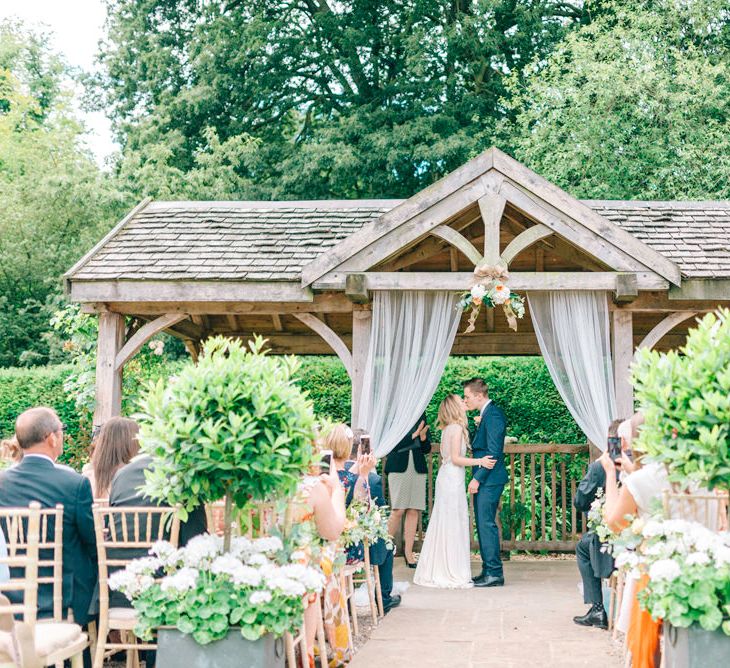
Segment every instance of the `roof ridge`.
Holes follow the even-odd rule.
[[[283,209],[290,208],[294,209],[311,208],[334,209],[373,208],[392,208],[404,201],[400,199],[354,199],[350,200],[249,200],[245,201],[239,200],[193,200],[171,200],[163,201],[157,200],[150,203],[150,210],[190,209],[219,208],[254,209]]]
[[[619,208],[638,207],[665,208],[687,209],[702,208],[730,208],[730,200],[590,200],[580,200],[589,207],[600,206]]]

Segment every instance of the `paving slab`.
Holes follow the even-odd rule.
[[[505,562],[505,587],[456,590],[439,590],[411,585],[404,594],[401,606],[391,611],[373,632],[371,638],[357,654],[351,664],[352,668],[418,668],[423,666],[446,668],[510,668],[591,666],[595,668],[617,668],[623,665],[619,649],[605,631],[580,627],[572,623],[572,617],[586,611],[577,587],[580,578],[574,560],[543,559],[521,560]],[[395,580],[411,582],[414,571],[396,563]]]

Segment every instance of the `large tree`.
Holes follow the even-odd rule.
[[[535,59],[544,59],[570,26],[584,18],[583,2],[566,0],[268,0],[253,3],[240,0],[108,0],[108,38],[101,51],[101,104],[111,111],[126,158],[121,171],[135,188],[153,193],[170,191],[170,180],[157,178],[160,172],[170,173],[175,190],[207,197],[226,190],[231,197],[350,197],[409,196],[452,170],[492,142],[496,123],[504,117],[505,77]],[[178,176],[195,172],[194,184]],[[215,169],[222,167],[227,174],[222,181]]]
[[[730,199],[730,14],[726,0],[696,0],[689,2],[661,0],[632,4],[608,4],[601,18],[569,35],[546,61],[533,63],[524,77],[512,76],[507,103],[517,119],[503,128],[505,141],[511,143],[516,157],[575,195],[590,198],[647,199]]]
[[[44,334],[61,291],[61,276],[98,238],[129,201],[120,196],[96,165],[89,151],[82,148],[83,130],[70,109],[70,93],[65,90],[65,66],[49,49],[43,36],[24,31],[18,24],[0,23],[0,333],[0,366],[43,363],[49,359],[49,346]]]

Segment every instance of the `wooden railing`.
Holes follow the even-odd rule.
[[[572,503],[577,485],[584,474],[588,460],[588,444],[510,444],[505,446],[506,463],[508,467],[509,481],[503,494],[498,517],[503,550],[547,551],[560,552],[573,551],[580,536],[586,529],[584,515],[576,511]],[[419,526],[417,542],[422,540],[434,499],[435,473],[440,465],[439,443],[432,445],[431,457],[427,457],[428,471],[426,509]],[[469,500],[470,524],[474,528],[473,505]],[[472,535],[472,549],[479,549],[474,529]],[[387,482],[385,482],[385,493],[388,498]]]

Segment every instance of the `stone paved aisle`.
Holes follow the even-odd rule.
[[[513,668],[538,667],[571,668],[575,666],[589,666],[593,668],[615,668],[623,664],[607,632],[575,626],[571,617],[586,610],[577,588],[579,577],[575,562],[570,560],[534,560],[505,562],[506,585],[502,588],[449,591],[428,589],[412,585],[404,595],[402,605],[388,614],[350,665],[354,668],[418,668],[425,667],[460,668]],[[400,558],[395,574],[398,581],[411,580],[414,571],[407,569]]]

